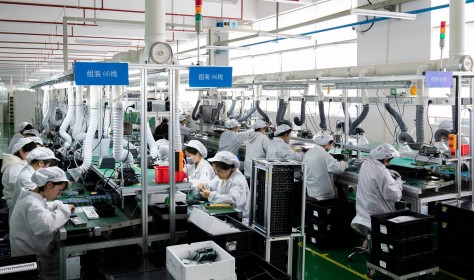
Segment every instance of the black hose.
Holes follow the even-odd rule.
[[[286,124],[291,127],[292,127],[292,123],[288,120],[285,120],[284,118],[285,112],[286,114],[287,105],[282,98],[281,100],[280,98],[279,105],[279,106],[276,119],[277,125]]]
[[[237,120],[238,121],[240,122],[245,121],[256,111],[256,107],[255,106],[253,107],[245,114],[241,117],[238,117]]]
[[[407,143],[411,147],[413,146],[415,142],[412,136],[406,132],[400,132],[397,138],[398,138],[398,141],[403,144],[403,143]]]
[[[452,132],[446,129],[439,129],[435,132],[434,136],[434,140],[437,142],[441,141],[443,136],[445,136],[447,138],[451,133]]]
[[[202,115],[198,113],[199,106],[201,101],[199,98],[194,108],[191,116],[194,121],[197,121],[201,116]]]
[[[360,128],[358,130],[357,126],[361,124],[365,119],[367,116],[369,112],[369,106],[370,105],[366,104],[364,106],[363,104],[363,109],[361,113],[357,119],[351,124],[350,123],[349,133],[350,135],[354,135],[362,133],[366,132],[364,130]]]
[[[213,113],[211,117],[211,124],[214,124],[215,121],[217,116],[219,115],[220,111],[224,105],[224,102],[222,102],[218,104],[217,108]]]
[[[416,144],[412,145],[412,149],[419,150],[422,146],[424,142],[424,105],[417,105],[416,108]]]
[[[345,110],[346,105],[345,102],[342,102],[341,104],[344,115],[345,117],[346,108]],[[352,123],[349,112],[348,115],[349,129],[352,125]],[[349,131],[350,133],[350,130]]]
[[[294,123],[298,126],[300,126],[304,124],[305,122],[305,112],[306,100],[303,98],[301,102],[301,116],[299,117],[295,117],[294,119]]]
[[[452,127],[453,129],[452,128],[452,133],[455,134],[457,133],[457,105],[452,105],[452,122],[453,122]],[[456,99],[457,101],[457,98]]]
[[[320,123],[319,125],[322,130],[325,130],[327,127],[326,121],[326,117],[324,111],[324,102],[322,101],[318,101],[319,112],[320,118]]]
[[[407,132],[408,130],[408,129],[403,120],[402,121],[402,117],[393,109],[389,103],[385,103],[384,106],[386,109],[395,119],[402,132]]]
[[[270,118],[268,116],[260,107],[260,101],[256,101],[255,106],[258,113],[264,118],[266,123],[271,124]]]
[[[236,100],[232,100],[232,103],[230,108],[227,113],[227,117],[230,118],[231,118],[232,115],[233,117],[233,112],[236,104]]]

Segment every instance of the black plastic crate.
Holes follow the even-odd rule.
[[[434,259],[434,253],[430,252],[399,258],[385,254],[380,254],[376,252],[372,251],[370,254],[370,262],[375,265],[380,267],[396,275],[403,275],[415,272],[424,270],[433,267]]]
[[[430,235],[433,233],[433,227],[434,217],[417,213],[406,210],[402,211],[373,215],[371,217],[371,230],[373,234],[380,234],[388,237],[392,239],[399,240]],[[389,220],[401,216],[411,216],[417,218],[417,219],[410,221],[398,223]]]
[[[474,210],[470,201],[461,202],[458,207],[458,200],[454,201],[450,201],[437,204],[436,209],[437,218],[439,222],[450,222],[461,223],[469,226],[474,227]]]
[[[323,250],[327,250],[338,249],[343,247],[347,247],[351,245],[353,240],[351,235],[346,232],[345,236],[344,234],[337,235],[333,234],[322,234],[311,232],[310,231],[306,233],[306,243],[313,246],[318,249]]]
[[[447,271],[457,276],[461,277],[465,279],[474,279],[474,263],[466,260],[461,257],[453,256],[449,256],[442,254],[436,254],[436,262],[442,270]]]
[[[197,226],[193,222],[188,222],[188,233],[189,243],[212,240],[221,247],[235,257],[236,256],[247,254],[252,251],[252,236],[253,232],[251,229],[240,222],[228,216],[222,216],[217,218],[225,221],[230,224],[234,227],[240,230],[240,232],[227,234],[217,235],[213,235],[208,233]]]
[[[235,260],[237,280],[289,280],[292,278],[290,276],[281,270],[267,262],[264,259],[257,255],[252,253],[236,257]]]
[[[372,234],[372,246],[371,251],[382,255],[386,254],[397,258],[401,258],[424,253],[431,252],[434,250],[434,244],[435,240],[433,235],[424,236],[401,240],[397,240],[388,238],[384,235],[376,234]]]
[[[309,221],[305,224],[307,224],[306,230],[309,232],[324,234],[331,235],[336,235],[341,236],[347,235],[348,232],[352,232],[352,229],[350,225],[350,222],[347,221],[343,222],[330,222],[319,220],[321,221]]]
[[[467,224],[457,222],[449,221],[438,221],[438,232],[441,233],[445,233],[454,236],[470,236],[470,237],[474,236],[474,226],[471,226]]]
[[[437,247],[438,253],[457,258],[467,261],[474,264],[474,254],[471,253],[474,251],[474,238],[470,235],[454,235],[446,231],[438,231],[437,238]],[[463,236],[466,236],[470,238],[463,238]]]
[[[314,221],[317,220],[321,220],[330,222],[341,221],[349,221],[355,216],[354,205],[349,202],[344,200],[334,199],[330,199],[328,200],[323,200],[317,201],[313,200],[306,203],[306,217]]]

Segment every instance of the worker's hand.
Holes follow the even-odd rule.
[[[71,204],[67,204],[67,205],[69,208],[72,213],[75,209],[75,206]]]
[[[401,176],[397,171],[393,170],[389,170],[393,178],[396,179],[401,178]]]
[[[197,187],[200,192],[204,190],[206,190],[206,188],[205,184],[201,183],[200,182]]]

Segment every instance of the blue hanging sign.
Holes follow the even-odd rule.
[[[74,78],[76,85],[80,85],[84,86],[91,85],[95,85],[99,86],[104,85],[129,85],[128,67],[128,63],[94,62],[75,62],[74,65]]]
[[[232,87],[232,67],[218,66],[193,66],[189,68],[189,87],[196,88],[211,88],[228,87]]]
[[[425,86],[428,88],[448,88],[452,87],[453,81],[453,74],[454,73],[450,72],[427,71],[426,70],[425,77]]]

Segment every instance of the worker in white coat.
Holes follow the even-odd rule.
[[[209,202],[214,203],[233,203],[238,210],[242,211],[243,217],[242,221],[245,225],[249,223],[250,193],[246,179],[239,169],[240,162],[235,155],[228,151],[224,151],[216,154],[214,158],[209,159],[217,176],[211,181],[207,183],[200,183],[198,186],[201,196],[208,199]]]
[[[306,178],[307,192],[308,196],[318,200],[325,200],[335,198],[337,197],[337,192],[334,183],[333,174],[339,174],[348,168],[348,164],[343,161],[338,161],[327,152],[333,147],[334,140],[332,135],[322,134],[314,138],[314,141],[317,145],[305,154],[303,161],[306,165]]]
[[[34,149],[30,152],[26,158],[27,165],[21,170],[16,181],[14,185],[14,190],[11,204],[12,206],[9,210],[10,217],[12,213],[20,194],[21,189],[24,188],[28,190],[32,190],[36,188],[36,184],[31,181],[31,177],[35,171],[41,168],[46,168],[52,166],[56,166],[59,159],[55,157],[53,151],[48,148],[43,147],[39,147]]]
[[[366,237],[371,227],[371,215],[392,212],[396,210],[394,203],[400,201],[402,195],[403,183],[399,173],[393,170],[386,169],[392,159],[399,156],[398,151],[390,144],[384,143],[371,150],[370,153],[371,158],[364,161],[360,169],[356,195],[356,215],[352,222],[352,227]],[[367,248],[367,241],[365,241],[362,247]]]
[[[25,138],[26,137],[22,134],[26,131],[29,130],[34,129],[32,125],[33,124],[31,124],[27,122],[24,122],[20,123],[15,131],[15,133],[10,140],[8,148],[4,152],[8,154],[12,153],[12,149],[19,139]]]
[[[292,150],[291,146],[289,144],[291,136],[292,128],[286,124],[281,124],[283,125],[279,125],[274,133],[274,137],[275,136],[269,144],[266,156],[267,159],[286,159],[290,160],[303,161],[303,153],[299,153]]]
[[[33,254],[37,255],[42,267],[42,279],[59,279],[59,249],[55,240],[57,230],[65,224],[68,220],[74,207],[73,205],[64,204],[60,201],[54,200],[59,194],[59,193],[67,188],[69,183],[65,173],[59,167],[48,167],[39,169],[33,173],[31,181],[38,186],[34,190],[22,189],[17,204],[14,209],[12,214],[12,218],[15,222],[10,224],[11,250],[12,256],[20,256]],[[45,201],[52,201],[48,203]]]
[[[12,148],[12,154],[3,154],[3,164],[1,168],[1,172],[3,173],[2,181],[2,185],[4,186],[3,194],[6,200],[9,209],[13,209],[11,204],[13,195],[15,182],[16,182],[21,171],[27,164],[25,160],[27,156],[32,150],[36,148],[36,144],[29,138],[20,138]]]
[[[187,122],[188,123],[187,119],[187,115],[180,115],[179,119],[180,121],[180,131],[182,143],[183,145],[188,139],[189,135],[190,135],[196,132],[192,129],[186,126]]]
[[[255,130],[250,135],[247,141],[246,145],[246,149],[244,167],[244,174],[247,179],[251,178],[252,172],[252,159],[265,158],[267,150],[270,140],[266,134],[265,136],[265,132],[268,126],[266,122],[262,120],[257,120],[251,127]]]
[[[184,170],[188,178],[188,182],[191,182],[193,187],[197,189],[199,183],[206,183],[210,181],[215,177],[215,173],[213,168],[209,162],[204,158],[207,158],[207,149],[200,141],[196,140],[190,140],[185,146],[186,164]]]
[[[222,133],[220,137],[219,144],[219,148],[217,152],[228,151],[237,156],[241,144],[245,142],[249,137],[252,132],[253,131],[238,132],[238,129],[240,126],[239,122],[235,119],[230,119],[226,121],[225,126],[227,130]]]

